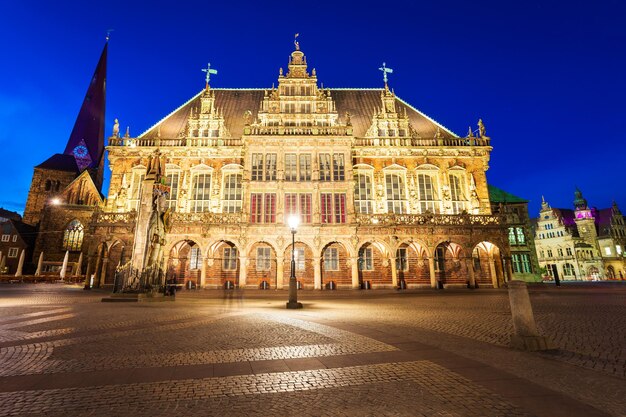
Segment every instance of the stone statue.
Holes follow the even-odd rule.
[[[470,125],[468,129],[468,133],[467,137],[469,138],[472,138],[473,136],[473,132],[471,126]]]
[[[113,129],[112,134],[113,137],[119,137],[119,122],[117,118],[114,121]]]
[[[152,211],[148,226],[148,232],[147,236],[148,248],[146,256],[145,268],[153,269],[159,267],[162,255],[162,248],[165,242],[166,224],[165,220],[169,218],[169,214],[166,208],[167,202],[166,193],[160,190],[155,188],[152,201]]]
[[[252,117],[252,113],[250,110],[246,110],[243,115],[244,124],[246,125],[246,126],[251,124]]]
[[[479,137],[485,137],[486,135],[486,130],[484,125],[481,118],[480,120],[479,118],[478,125],[479,133]]]
[[[164,160],[161,156],[160,152],[157,150],[151,158],[149,162],[147,171],[146,178],[151,178],[157,181],[165,174],[165,165]]]

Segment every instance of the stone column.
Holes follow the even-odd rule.
[[[505,272],[507,277],[507,281],[510,281],[514,279],[512,268],[512,259],[511,257],[507,257],[506,259],[505,257],[506,263],[506,268]]]
[[[243,289],[246,285],[247,277],[247,257],[243,256],[239,256],[239,268],[240,266],[239,275],[239,287]]]
[[[284,257],[282,256],[278,257],[278,255],[276,259],[277,264],[276,273],[276,289],[282,289],[283,287],[284,273]]]
[[[437,288],[437,283],[436,279],[435,266],[434,258],[429,256],[428,260],[429,264],[429,268],[430,278],[431,288]]]
[[[358,261],[358,257],[354,257],[352,258],[351,259],[351,266],[352,288],[354,289],[360,289],[359,280]]]
[[[315,257],[314,258],[314,289],[322,290],[321,273],[321,257],[317,256]]]
[[[108,266],[108,262],[109,260],[108,255],[105,255],[102,261],[102,267],[100,275],[99,286],[100,288],[104,287],[106,281],[106,277]]]
[[[399,284],[398,282],[397,275],[397,270],[396,259],[395,257],[391,257],[390,256],[389,261],[391,264],[392,285],[395,288],[397,288]]]
[[[489,265],[493,288],[499,288],[498,278],[497,275],[495,265],[495,261],[493,257],[494,256],[489,255]]]
[[[93,264],[93,260],[94,256],[93,255],[89,256],[88,255],[88,260],[84,285],[84,289],[90,289],[90,282],[92,271]]]
[[[468,272],[469,282],[470,288],[476,288],[476,284],[475,280],[473,264],[473,259],[474,258],[470,257],[466,259],[466,267]]]
[[[201,263],[200,283],[199,287],[202,288],[204,288],[205,287],[206,279],[207,261],[205,257],[203,257]]]
[[[95,288],[99,286],[99,281],[101,273],[102,259],[102,251],[99,251],[97,255],[95,268],[94,271],[94,280],[93,284]]]
[[[514,328],[514,333],[511,337],[511,344],[514,348],[533,351],[550,349],[548,340],[544,337],[539,335],[536,326],[526,284],[524,281],[517,280],[513,280],[508,283],[508,291]]]

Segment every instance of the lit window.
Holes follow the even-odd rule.
[[[194,212],[208,212],[210,207],[210,192],[211,174],[206,172],[200,172],[193,175],[192,180],[192,189],[191,210]],[[176,183],[178,180],[176,177]]]
[[[453,175],[449,175],[450,192],[452,208],[452,212],[455,214],[459,214],[465,209],[465,205],[463,193],[462,178],[458,175]]]
[[[512,264],[513,272],[516,273],[520,273],[522,272],[521,265],[520,255],[518,254],[512,254]]]
[[[616,245],[616,252],[619,256],[620,255],[622,254],[622,249],[620,245]]]
[[[401,214],[406,213],[406,207],[404,177],[399,174],[385,174],[386,186],[387,210],[390,213]]]
[[[418,198],[420,202],[420,213],[427,213],[425,212],[437,213],[436,206],[436,198],[434,180],[433,176],[426,174],[418,174]]]
[[[610,256],[611,256],[612,252],[610,247],[605,247],[605,255]]]
[[[237,270],[237,248],[224,248],[223,253],[223,261],[222,270]]]
[[[524,245],[525,243],[525,237],[523,229],[524,228],[518,227],[517,226],[516,231],[517,243],[520,245]]]
[[[17,235],[13,235],[12,242],[17,242],[18,235],[16,234]]]
[[[168,193],[167,200],[168,206],[172,211],[176,210],[177,199],[178,195],[180,172],[172,172],[167,175],[165,185],[170,187],[169,195]]]
[[[300,181],[310,181],[311,179],[311,155],[309,154],[301,154],[299,160],[300,158]]]
[[[510,227],[508,237],[510,245],[516,245],[515,233],[515,229],[512,227]]]
[[[192,269],[200,269],[202,266],[202,255],[199,247],[195,246],[191,248],[190,255],[190,264],[189,268]]]
[[[1,240],[3,242],[9,242],[10,240],[10,235],[8,234],[3,234]]]
[[[319,181],[331,181],[331,154],[323,153],[319,155]]]
[[[297,155],[292,153],[290,154],[285,154],[285,181],[297,181]]]
[[[530,258],[529,254],[522,254],[520,255],[521,259],[522,271],[524,273],[530,273],[532,272]]]
[[[565,276],[574,276],[575,274],[574,268],[571,264],[567,263],[563,265],[563,272]]]
[[[333,181],[341,181],[345,180],[344,154],[333,154]]]
[[[8,257],[11,258],[16,258],[18,253],[18,249],[20,248],[13,247],[8,249]]]
[[[263,154],[252,154],[251,181],[261,181],[263,178]]]
[[[268,181],[275,181],[276,179],[276,165],[277,155],[275,154],[268,154],[266,155],[265,172],[265,180]]]
[[[373,254],[371,248],[361,248],[359,251],[359,270],[369,271],[373,270]]]
[[[363,173],[358,173],[356,177],[355,192],[355,208],[358,213],[368,214],[373,212],[372,187],[371,176],[367,174]]]
[[[241,212],[242,200],[242,174],[227,174],[224,178],[224,194],[222,211],[225,213],[236,213]]]
[[[337,248],[327,248],[324,252],[324,271],[335,271],[339,270],[339,257]]]
[[[69,224],[65,230],[63,240],[63,250],[76,251],[81,250],[83,239],[84,233],[84,229],[82,224],[77,220],[73,220]]]
[[[271,248],[267,247],[261,247],[257,248],[256,271],[269,271],[271,268]]]

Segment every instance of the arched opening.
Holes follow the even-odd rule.
[[[606,275],[607,279],[616,279],[616,276],[614,267],[610,265],[610,266],[607,267]]]
[[[595,281],[596,281],[600,280],[600,274],[598,268],[594,266],[590,266],[588,269],[588,273],[587,275],[588,279]]]
[[[332,287],[341,288],[351,288],[352,283],[351,272],[347,267],[348,253],[345,247],[340,242],[331,242],[322,249],[321,264],[321,284],[323,289],[331,289]]]
[[[295,246],[294,257],[296,269],[296,279],[302,289],[314,289],[314,275],[313,252],[309,246],[304,243],[296,241]],[[291,270],[291,263],[292,247],[291,244],[284,250],[283,271],[282,277],[278,277],[282,284],[283,288],[288,287]]]
[[[175,244],[170,251],[166,271],[166,280],[170,283],[187,288],[191,287],[194,288],[200,285],[200,277],[202,268],[203,258],[202,250],[198,244],[192,240],[184,240]]]
[[[391,267],[388,254],[383,245],[378,242],[366,242],[359,248],[357,257],[359,276],[359,283],[363,289],[364,283],[368,283],[373,288],[391,288],[393,284]]]
[[[459,244],[452,242],[442,242],[435,248],[434,258],[435,276],[438,288],[451,287],[463,287],[467,285],[467,271],[462,262],[462,248]]]
[[[276,252],[272,246],[265,242],[255,242],[248,253],[248,263],[246,273],[246,285],[250,287],[259,288],[276,288],[277,269],[276,258]]]
[[[233,242],[221,240],[212,245],[208,252],[206,280],[205,285],[206,288],[224,288],[226,285],[239,286],[240,266],[240,257],[239,250]]]
[[[476,245],[472,252],[472,264],[476,285],[481,285],[492,286],[496,288],[500,287],[504,282],[503,263],[500,255],[500,251],[498,247],[490,242],[484,241]]]
[[[402,279],[408,288],[430,287],[430,274],[429,269],[428,254],[425,248],[421,244],[414,242],[400,244],[396,251],[396,266],[398,281],[400,287]]]

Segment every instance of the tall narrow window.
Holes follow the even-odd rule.
[[[407,248],[398,248],[396,254],[396,266],[398,271],[405,271],[409,270],[408,265]]]
[[[63,250],[73,251],[77,251],[81,250],[82,246],[83,239],[84,233],[84,228],[81,222],[77,220],[72,220],[68,225],[65,230],[63,240],[63,244],[62,246]]]
[[[237,249],[235,248],[228,247],[223,249],[223,259],[222,270],[237,270]]]
[[[298,194],[292,193],[286,193],[285,196],[285,220],[287,220],[290,216],[294,215],[298,215]]]
[[[192,269],[201,269],[202,265],[202,255],[199,247],[197,246],[193,246],[190,251],[190,264],[189,268]]]
[[[252,181],[259,181],[263,180],[263,154],[254,153],[256,154],[252,154],[251,178]]]
[[[333,181],[341,181],[345,180],[345,171],[344,154],[333,154]]]
[[[337,248],[326,248],[323,255],[324,259],[324,271],[335,271],[339,270],[339,257]]]
[[[406,212],[405,189],[403,177],[399,174],[386,174],[386,184],[387,208],[389,213],[401,214]]]
[[[269,271],[271,268],[271,248],[267,247],[259,247],[257,248],[256,271]]]
[[[312,170],[311,165],[311,154],[299,154],[300,166],[300,170],[299,175],[300,177],[300,181],[311,181],[311,174]]]
[[[434,185],[432,176],[427,174],[418,174],[418,197],[420,204],[420,212],[423,213],[429,212],[433,213],[437,213],[436,204],[435,198],[436,198]]]
[[[276,219],[276,194],[272,193],[267,193],[269,194],[265,194],[264,215],[264,223],[275,223]]]
[[[346,210],[345,206],[346,198],[345,194],[334,194],[334,215],[335,213],[334,219],[335,223],[346,223]]]
[[[173,211],[177,210],[176,209],[178,194],[180,172],[171,172],[166,177],[166,185],[170,187],[170,191],[167,200],[168,207]]]
[[[454,214],[458,214],[465,210],[465,198],[462,191],[463,190],[461,177],[457,175],[450,174],[449,176],[450,192],[452,211]]]
[[[140,202],[141,197],[141,193],[144,177],[145,179],[145,173],[143,169],[134,169],[133,172],[131,184],[131,189],[129,201],[129,210],[138,210]]]
[[[373,271],[373,254],[371,248],[367,247],[368,248],[361,248],[359,251],[359,269],[366,271]]]
[[[312,194],[300,194],[300,205],[301,223],[308,224],[312,223]]]
[[[332,194],[328,193],[323,193],[320,195],[321,223],[332,223],[332,218],[333,214],[332,207]]]
[[[192,178],[191,211],[194,212],[208,212],[210,207],[210,191],[211,175],[209,172],[199,171],[201,172],[194,173]]]
[[[520,255],[521,259],[522,272],[525,273],[532,273],[532,271],[529,254],[522,254]]]
[[[296,247],[294,251],[294,258],[296,266],[296,270],[303,271],[305,270],[305,249],[303,248],[298,248]]]
[[[515,234],[515,229],[514,227],[510,227],[509,230],[508,237],[510,245],[515,245],[517,244]]]
[[[523,229],[524,228],[518,227],[516,228],[517,242],[520,245],[524,245],[525,243],[525,237]]]
[[[276,166],[277,154],[266,154],[265,156],[266,160],[265,169],[265,180],[268,181],[275,181],[276,179]]]
[[[368,214],[373,212],[372,190],[372,186],[371,179],[370,175],[363,173],[357,174],[355,189],[355,208],[358,213]]]
[[[285,181],[297,181],[297,155],[292,153],[288,154],[285,154]]]
[[[250,219],[251,223],[261,223],[262,219],[263,194],[257,193],[251,193],[251,202],[250,207],[251,217]]]
[[[225,213],[234,213],[241,212],[242,202],[242,174],[227,174],[224,178],[224,194],[222,211]]]
[[[331,155],[327,153],[320,153],[319,156],[319,170],[320,176],[319,181],[331,181]]]

